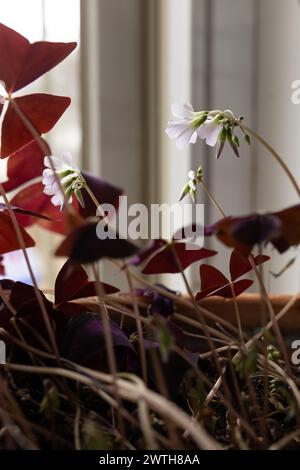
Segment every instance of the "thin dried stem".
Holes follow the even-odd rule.
[[[109,316],[107,311],[106,306],[102,299],[106,296],[100,279],[99,269],[97,270],[94,264],[92,267],[95,279],[96,291],[98,298],[99,312],[101,316],[103,326],[105,342],[107,350],[107,357],[109,369],[113,379],[114,390],[116,398],[119,404],[119,406],[117,410],[117,414],[120,433],[122,437],[123,441],[126,440],[125,435],[125,430],[123,418],[119,411],[122,405],[118,392],[116,382],[117,384],[117,364],[115,352],[114,347],[113,338],[110,325]]]
[[[151,408],[165,418],[171,415],[175,424],[183,430],[187,430],[188,434],[194,441],[200,449],[213,450],[220,450],[221,448],[218,444],[199,423],[195,423],[185,412],[174,403],[167,400],[163,397],[145,387],[141,388],[123,379],[117,379],[118,392],[122,398],[134,403],[139,399],[143,397]],[[70,379],[90,386],[91,385],[95,386],[94,378],[99,380],[99,384],[104,383],[108,385],[113,385],[113,380],[112,376],[104,373],[81,367],[82,373],[80,373],[57,367],[37,367],[12,363],[2,366],[6,369],[37,374],[55,375]]]
[[[128,284],[132,301],[134,314],[136,323],[137,331],[139,341],[139,347],[141,362],[141,366],[143,379],[146,385],[148,384],[148,380],[147,365],[145,349],[144,338],[142,324],[140,316],[139,308],[136,296],[135,297],[132,279],[129,271],[126,264],[124,264],[124,270]]]

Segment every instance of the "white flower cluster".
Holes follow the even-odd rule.
[[[217,158],[219,157],[223,149],[225,141],[227,140],[235,153],[238,156],[239,139],[233,134],[233,130],[236,126],[240,126],[242,118],[236,118],[232,111],[228,110],[222,111],[219,110],[195,112],[190,102],[183,105],[174,102],[171,109],[174,119],[169,120],[166,132],[169,138],[176,140],[177,147],[181,149],[190,143],[196,143],[198,138],[203,139],[207,145],[213,147],[218,143]],[[249,141],[249,136],[245,135],[246,140]]]
[[[73,193],[83,207],[84,203],[81,191],[84,186],[85,181],[79,169],[72,165],[72,155],[68,152],[63,152],[60,157],[51,156],[51,157],[46,156],[44,160],[44,164],[46,168],[43,173],[44,194],[52,196],[51,201],[53,205],[58,206],[62,209],[66,198],[69,203],[71,202]],[[58,179],[61,181],[61,187],[59,184]]]

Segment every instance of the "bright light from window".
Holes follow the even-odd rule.
[[[79,42],[80,38],[80,0],[44,0],[45,7],[46,29],[46,39],[50,41],[61,41],[66,42],[71,41],[75,41]]]
[[[31,42],[41,40],[43,37],[43,0],[0,0],[0,22],[16,30],[28,38]]]
[[[80,0],[0,0],[0,21],[10,27],[21,33],[32,42],[44,39],[52,41],[68,41],[79,40],[80,32]]]

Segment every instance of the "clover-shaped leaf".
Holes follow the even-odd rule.
[[[5,87],[8,93],[12,93],[19,90],[32,82],[50,70],[62,61],[76,48],[76,42],[66,43],[58,43],[42,41],[31,44],[27,39],[12,29],[0,23],[0,80],[4,82]]]
[[[55,282],[55,305],[57,306],[72,300],[97,295],[97,290],[94,282],[90,281],[86,272],[80,264],[68,260],[63,266],[60,271]],[[117,293],[118,289],[110,285],[102,283],[102,287],[106,294]]]
[[[203,264],[200,268],[201,291],[196,294],[196,300],[201,300],[207,297],[214,296],[218,296],[226,298],[232,298],[238,296],[250,287],[253,283],[253,280],[245,279],[237,280],[242,276],[252,270],[252,267],[249,261],[237,252],[239,251],[234,250],[231,255],[230,260],[230,279],[224,276],[224,274],[215,267]],[[253,256],[254,263],[258,266],[269,260],[269,257],[264,255]]]

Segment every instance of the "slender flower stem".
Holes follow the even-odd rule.
[[[226,215],[225,213],[213,195],[209,189],[206,184],[202,179],[201,182],[201,183],[204,190],[216,208],[225,219]]]
[[[291,171],[281,157],[269,143],[255,131],[245,125],[240,123],[240,125],[239,123],[240,128],[253,137],[258,141],[268,150],[278,163],[286,174],[295,190],[299,198],[300,198],[300,188],[296,180]]]
[[[83,188],[84,186],[84,188],[90,197],[96,208],[100,213],[101,216],[107,225],[108,225],[109,222],[108,217],[105,213],[100,202],[98,200],[95,195],[86,182],[85,181]]]

